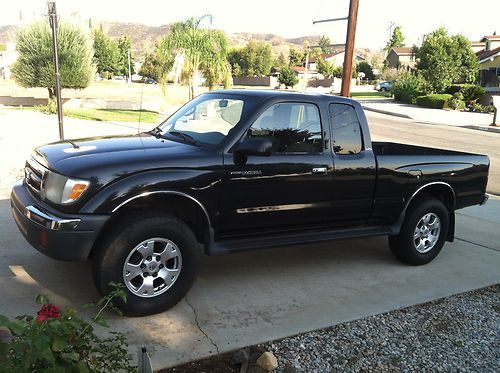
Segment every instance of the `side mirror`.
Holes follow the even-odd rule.
[[[235,154],[242,155],[248,155],[267,156],[271,155],[272,151],[272,144],[271,140],[267,138],[253,137],[247,137],[240,142],[236,149]]]

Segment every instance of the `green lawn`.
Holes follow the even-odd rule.
[[[139,116],[140,118],[140,122],[149,123],[158,123],[158,113],[153,111],[143,110],[142,111],[136,110],[99,109],[68,109],[64,111],[65,115],[71,117],[87,120],[117,122],[139,122]]]
[[[351,92],[351,97],[356,98],[390,98],[392,93],[388,92],[369,91],[367,92]]]

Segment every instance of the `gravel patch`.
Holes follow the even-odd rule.
[[[359,372],[415,372],[427,371],[450,372],[500,372],[500,283],[489,287],[370,317],[254,346],[248,348],[250,359],[247,372],[261,372],[255,365],[256,358],[264,351],[270,351],[277,357],[278,365],[277,372],[336,372],[340,371]],[[240,364],[236,364],[234,356],[239,353],[228,353],[162,371],[164,372],[240,372]]]
[[[339,325],[334,327],[304,334],[261,345],[266,349],[274,353],[278,359],[279,367],[292,366],[301,371],[318,372],[346,370],[353,371],[420,371],[424,370],[441,371],[470,371],[497,372],[500,368],[500,284],[491,287],[446,298]]]

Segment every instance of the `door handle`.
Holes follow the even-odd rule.
[[[327,171],[327,167],[316,167],[312,169],[312,173],[326,173]]]

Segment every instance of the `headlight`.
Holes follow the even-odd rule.
[[[69,204],[77,200],[85,191],[89,185],[89,181],[79,180],[75,180],[58,174],[50,171],[43,180],[42,196],[49,201],[60,204]]]

